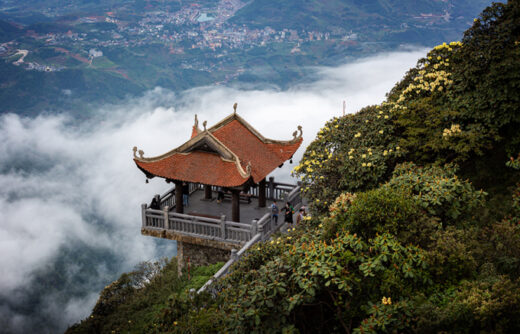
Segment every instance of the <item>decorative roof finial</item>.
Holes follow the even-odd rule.
[[[234,114],[236,114],[237,106],[238,104],[235,102],[233,106],[234,112]]]
[[[206,131],[207,121],[206,119],[203,123],[204,131]]]
[[[194,125],[195,128],[198,128],[199,121],[198,120],[197,114],[195,114],[195,118]]]
[[[133,154],[135,159],[144,159],[144,151],[142,150],[138,150],[137,147],[134,146],[133,149]],[[137,157],[136,153],[139,153],[139,157]]]
[[[296,141],[300,139],[301,138],[303,133],[302,128],[302,126],[300,125],[298,125],[297,129],[298,130],[293,132],[293,140],[291,141]]]

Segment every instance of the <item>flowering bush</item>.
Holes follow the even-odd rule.
[[[393,176],[386,186],[397,190],[404,189],[409,192],[419,204],[421,208],[427,211],[429,215],[438,217],[444,225],[453,225],[462,226],[465,221],[475,216],[478,211],[483,208],[486,193],[481,190],[477,191],[467,180],[463,180],[456,175],[457,169],[454,165],[439,166],[419,167],[412,163],[403,163],[395,168]]]
[[[308,147],[299,165],[295,167],[294,174],[302,177],[304,194],[310,201],[313,208],[324,213],[337,196],[343,192],[355,192],[370,189],[387,180],[390,175],[396,162],[402,155],[402,150],[395,142],[394,129],[392,122],[393,116],[386,105],[365,108],[355,114],[333,119],[326,124],[320,131],[317,137]]]

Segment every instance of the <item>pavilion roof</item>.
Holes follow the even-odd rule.
[[[276,168],[292,157],[303,141],[301,127],[293,133],[293,140],[281,141],[265,138],[247,122],[235,112],[207,130],[204,121],[204,130],[199,129],[197,117],[192,130],[191,139],[182,145],[160,156],[151,158],[144,158],[142,150],[137,157],[137,148],[134,146],[134,160],[138,167],[150,178],[156,176],[171,180],[175,180],[226,187],[235,187],[240,186],[251,180],[255,183],[259,182]]]

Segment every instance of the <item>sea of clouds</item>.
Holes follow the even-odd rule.
[[[137,146],[148,156],[159,155],[182,144],[189,138],[195,113],[210,126],[231,113],[233,104],[238,102],[238,113],[266,137],[276,139],[290,139],[298,124],[303,126],[304,143],[294,158],[296,163],[324,123],[332,117],[342,115],[342,102],[346,100],[348,114],[365,106],[380,103],[391,88],[425,53],[424,48],[378,55],[332,68],[314,68],[315,81],[282,91],[272,88],[247,90],[234,87],[203,87],[177,93],[158,88],[118,105],[110,105],[93,111],[88,120],[78,121],[68,114],[46,114],[33,118],[26,118],[11,114],[0,115],[0,255],[0,324],[2,331],[24,333],[38,328],[38,332],[59,332],[88,315],[96,301],[101,288],[142,261],[175,256],[175,243],[140,235],[140,203],[149,202],[153,194],[165,192],[169,187],[163,180],[153,179],[146,185],[143,173],[137,169],[132,159],[132,147]],[[65,278],[69,291],[82,268],[93,274],[73,293],[66,293],[40,291],[38,310],[22,305],[34,298],[28,295],[36,273],[44,271],[68,253]],[[106,262],[93,263],[81,256],[71,255],[79,245],[85,249],[117,259],[117,266],[107,266]],[[272,174],[278,179],[288,180],[293,165],[286,164]],[[34,323],[36,319],[47,319],[43,326]]]

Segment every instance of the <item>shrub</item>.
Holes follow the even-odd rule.
[[[445,226],[450,225],[463,226],[465,221],[474,219],[477,212],[483,208],[486,193],[481,190],[477,192],[469,181],[461,180],[456,174],[457,168],[452,165],[440,166],[419,167],[412,163],[403,163],[395,168],[393,176],[386,186],[401,191],[408,191],[425,211],[432,216],[438,217]]]
[[[313,208],[320,212],[325,212],[330,204],[343,192],[356,192],[371,189],[388,179],[398,158],[402,155],[400,148],[396,143],[393,134],[392,116],[386,106],[372,106],[365,108],[354,114],[332,119],[320,131],[317,137],[308,147],[299,165],[295,167],[294,173],[302,178],[304,195],[309,199]]]

